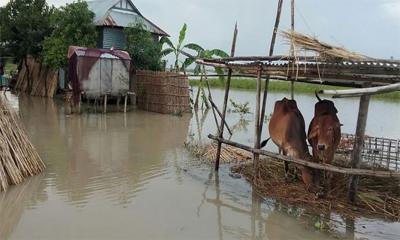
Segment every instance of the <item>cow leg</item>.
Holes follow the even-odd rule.
[[[287,181],[288,183],[289,177],[289,166],[288,162],[284,161],[284,167],[285,177],[285,181]],[[280,148],[279,147],[279,152],[283,154],[285,156],[287,156],[287,152],[284,149]]]
[[[330,171],[326,171],[325,182],[326,182],[325,191],[328,192],[330,191],[332,186],[331,185],[332,180],[333,176],[333,173]]]
[[[293,181],[296,177],[296,172],[291,173],[290,171],[289,164],[289,163],[285,161],[284,163],[285,179],[286,182],[293,182]],[[286,156],[288,155],[287,151],[286,151],[282,149],[279,150],[282,150],[283,155]]]
[[[316,189],[313,182],[313,177],[312,170],[309,168],[301,166],[302,167],[299,167],[301,171],[303,183],[304,183],[307,190],[308,191],[312,193],[317,193]]]

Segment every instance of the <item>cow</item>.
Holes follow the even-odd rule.
[[[269,127],[270,139],[277,145],[284,155],[290,156],[294,158],[312,161],[313,159],[309,152],[306,140],[305,123],[302,115],[297,106],[296,101],[283,98],[282,100],[275,102],[274,112],[273,113],[269,123]],[[297,166],[301,171],[303,181],[308,191],[316,193],[316,189],[313,182],[313,174],[311,169],[303,166]],[[286,161],[284,165],[285,171],[285,178],[288,179],[289,168]],[[262,143],[261,147],[265,146],[268,140],[267,140]]]
[[[321,163],[331,164],[334,158],[334,155],[337,149],[340,142],[341,136],[341,125],[339,119],[337,115],[338,111],[335,106],[333,102],[329,100],[321,100],[316,91],[316,96],[318,101],[315,105],[314,116],[309,126],[308,133],[308,140],[312,148],[313,157],[315,162]],[[327,180],[325,184],[325,190],[329,190],[331,187],[332,172],[328,172],[324,178],[324,180]],[[316,182],[320,182],[320,174],[318,170],[316,173]]]

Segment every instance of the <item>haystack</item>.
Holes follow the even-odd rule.
[[[366,56],[355,52],[353,52],[341,47],[335,46],[319,41],[317,38],[313,37],[293,31],[288,32],[284,31],[281,31],[281,36],[287,40],[291,44],[293,44],[294,49],[297,50],[309,51],[318,53],[320,58],[324,60],[351,60],[355,61],[366,60],[371,60],[372,58]]]
[[[0,191],[6,191],[10,185],[15,185],[23,182],[25,178],[36,175],[42,172],[45,168],[44,164],[37,152],[29,140],[25,132],[19,117],[15,111],[10,107],[6,99],[0,96]]]

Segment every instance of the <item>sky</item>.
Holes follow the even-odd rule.
[[[195,42],[208,49],[219,48],[229,52],[231,44],[234,25],[237,21],[239,30],[237,48],[237,55],[267,55],[276,13],[277,0],[143,0],[133,0],[134,4],[144,15],[171,35],[173,41],[177,41],[177,35],[184,22],[188,24],[186,43]],[[297,0],[295,11],[295,27],[297,31],[314,36],[327,43],[344,47],[371,57],[400,59],[400,0]],[[290,27],[290,0],[284,0],[280,29],[287,31]],[[278,38],[276,48],[276,54],[285,54],[289,53],[289,47],[283,39]],[[73,0],[48,0],[48,3],[58,6],[73,2]],[[9,0],[0,0],[0,6],[5,5]]]

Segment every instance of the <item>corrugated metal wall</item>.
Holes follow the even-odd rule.
[[[114,49],[124,49],[126,44],[126,39],[122,28],[104,28],[103,31],[103,48],[105,49],[109,49],[114,46]]]

